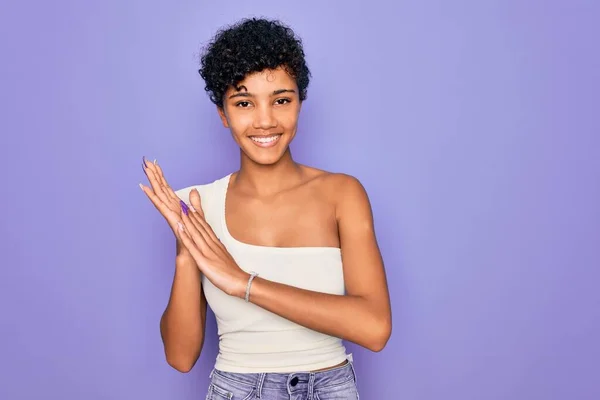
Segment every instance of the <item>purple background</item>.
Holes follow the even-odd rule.
[[[278,17],[289,23],[303,37],[313,78],[293,149],[297,161],[358,176],[370,194],[392,295],[394,331],[387,348],[378,355],[349,345],[355,356],[362,399],[600,399],[600,290],[600,124],[598,120],[600,69],[598,43],[600,6],[595,1],[285,1],[4,1],[0,6],[1,151],[0,298],[0,399],[203,399],[217,347],[214,318],[210,315],[204,353],[192,372],[182,375],[165,364],[158,325],[171,285],[174,252],[171,232],[136,185],[143,180],[140,157],[159,158],[173,187],[206,183],[238,167],[238,151],[207,97],[197,70],[199,48],[219,27],[248,15]]]

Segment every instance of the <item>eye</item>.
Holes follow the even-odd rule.
[[[289,103],[292,101],[288,98],[280,98],[282,99],[278,99],[274,102],[278,105],[282,105],[288,103]]]
[[[236,107],[247,108],[250,104],[250,102],[246,101],[242,101],[237,103],[236,102]]]

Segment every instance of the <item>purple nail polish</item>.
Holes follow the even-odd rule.
[[[146,167],[147,169],[146,163],[145,156],[143,156],[142,163],[143,171],[145,172]]]
[[[183,211],[186,216],[188,215],[188,208],[186,204],[181,199],[180,201],[181,207]]]

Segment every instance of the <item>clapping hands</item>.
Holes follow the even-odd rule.
[[[168,184],[160,167],[156,161],[150,163],[144,158],[142,162],[143,169],[151,186],[140,184],[142,190],[165,219],[182,245],[194,260],[202,273],[217,287],[229,295],[240,297],[244,297],[246,284],[249,275],[240,268],[206,221],[201,204],[201,198],[197,189],[191,190],[189,198],[189,206],[177,196]]]

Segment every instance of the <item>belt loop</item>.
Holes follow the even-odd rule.
[[[256,389],[256,398],[260,399],[261,397],[263,384],[266,377],[266,373],[260,373],[258,376],[257,380]]]
[[[309,374],[308,391],[308,395],[307,399],[309,400],[313,400],[314,398],[314,388],[315,374],[314,372],[310,372]]]
[[[209,375],[209,379],[212,379],[215,369],[213,368],[210,373]]]

